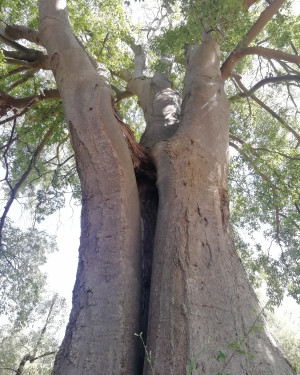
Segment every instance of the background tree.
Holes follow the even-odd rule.
[[[45,233],[34,228],[26,230],[22,230],[13,225],[11,221],[7,219],[5,227],[2,231],[2,245],[0,253],[0,313],[5,315],[10,321],[14,321],[14,325],[22,326],[27,323],[28,317],[37,303],[40,301],[41,295],[45,288],[46,277],[38,268],[46,262],[46,254],[56,250],[56,245],[54,240]]]
[[[297,238],[299,234],[299,129],[296,97],[299,81],[298,30],[299,18],[291,15],[291,3],[283,0],[265,1],[169,1],[152,8],[153,17],[139,30],[130,24],[120,2],[81,1],[68,3],[73,31],[69,23],[65,1],[39,0],[39,17],[36,4],[3,4],[1,10],[4,18],[1,40],[3,44],[3,72],[1,99],[4,179],[6,198],[0,228],[2,233],[7,223],[8,212],[15,198],[28,197],[36,221],[62,205],[67,185],[79,196],[78,179],[73,162],[75,158],[81,189],[82,212],[81,223],[82,230],[77,278],[73,294],[73,307],[65,337],[52,374],[94,374],[103,371],[114,374],[157,373],[244,374],[254,372],[262,374],[293,374],[292,370],[262,329],[262,313],[232,243],[229,225],[227,185],[228,163],[228,144],[236,150],[229,170],[232,207],[231,221],[239,250],[252,278],[259,272],[269,283],[269,294],[277,304],[286,290],[297,299],[299,295],[299,274]],[[270,256],[271,246],[267,251],[257,246],[258,253],[253,256],[239,229],[245,228],[252,233],[261,226],[279,249],[279,255]],[[137,105],[132,96],[137,97],[146,125],[138,145],[123,118],[139,121],[139,116],[130,115]],[[133,334],[142,331],[151,357],[144,366],[138,339]],[[231,122],[229,130],[229,105],[224,90],[224,80],[231,105]],[[275,95],[273,89],[279,83],[282,90]],[[1,249],[6,252],[2,236]],[[54,73],[55,83],[49,71]]]
[[[60,341],[59,332],[65,323],[65,300],[55,295],[51,299],[44,298],[32,312],[29,317],[26,326],[20,329],[14,324],[2,325],[1,329],[0,360],[0,375],[8,375],[12,374],[23,375],[31,374],[42,375],[50,374],[52,370],[55,355],[59,347]]]

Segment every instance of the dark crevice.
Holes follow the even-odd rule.
[[[141,303],[140,328],[144,342],[147,343],[147,335],[148,317],[149,309],[150,291],[152,267],[153,250],[158,206],[158,193],[155,179],[149,177],[144,175],[137,175],[137,182],[139,194],[141,213],[142,235],[142,262],[141,266],[142,270],[142,280]],[[145,352],[141,341],[140,343],[140,350],[139,369],[138,374],[142,375],[144,362]]]

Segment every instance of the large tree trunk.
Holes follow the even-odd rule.
[[[259,305],[239,258],[234,249],[229,227],[229,214],[227,188],[229,119],[229,107],[224,91],[217,46],[207,34],[201,46],[197,45],[188,52],[184,94],[180,121],[169,124],[170,113],[177,113],[179,103],[174,92],[165,83],[163,77],[154,76],[151,82],[142,77],[138,84],[135,79],[128,85],[130,90],[137,94],[144,111],[147,125],[142,141],[150,149],[156,166],[159,203],[154,248],[147,344],[147,349],[151,356],[145,363],[144,374],[201,374],[205,375],[228,374],[292,374],[293,370],[264,332],[258,331],[253,327],[264,326]]]
[[[69,375],[122,374],[136,374],[138,366],[138,341],[134,335],[139,329],[141,276],[140,267],[140,216],[138,192],[129,151],[118,122],[114,116],[111,91],[103,77],[99,77],[87,56],[74,37],[69,25],[66,10],[66,1],[40,1],[40,25],[41,37],[48,52],[63,103],[70,130],[71,141],[75,152],[77,167],[81,183],[82,197],[81,234],[77,278],[73,293],[73,307],[65,338],[56,359],[53,374]]]
[[[259,306],[231,241],[227,192],[228,136],[229,110],[220,73],[217,47],[208,35],[201,44],[189,51],[182,107],[178,96],[163,75],[156,75],[151,79],[135,75],[128,85],[129,89],[138,96],[144,111],[147,125],[142,141],[151,153],[156,166],[159,203],[157,218],[157,192],[152,181],[138,177],[139,195],[129,152],[118,123],[113,114],[111,92],[104,78],[99,76],[73,35],[68,22],[64,0],[40,0],[41,37],[47,49],[64,106],[82,188],[82,215],[78,273],[73,294],[73,307],[65,338],[56,359],[53,375],[85,375],[108,374],[121,375],[154,374],[192,374],[212,375],[221,374],[243,375],[250,374],[293,374],[293,370],[269,339],[266,332],[252,332],[251,327],[260,325]],[[138,352],[139,340],[133,335],[147,326],[148,294],[150,281],[151,285],[147,346],[151,356],[151,363],[145,361],[144,371],[139,364]],[[141,268],[145,276],[143,298],[140,297],[142,286]],[[229,344],[238,343],[236,350],[227,348]],[[227,355],[226,359],[216,358],[220,352]],[[154,247],[152,277],[150,274]],[[250,352],[254,358],[240,352]],[[144,261],[140,259],[143,251]]]

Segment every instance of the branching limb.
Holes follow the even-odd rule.
[[[162,7],[158,6],[156,14],[154,14],[154,10],[152,6],[151,9],[147,9],[152,11],[153,17],[148,26],[144,27],[141,31],[147,32],[147,39],[148,43],[152,40],[154,39],[161,27],[163,22],[168,16],[168,15],[173,13],[173,11],[170,5],[169,6],[167,5],[166,7]],[[146,15],[146,18],[148,18],[149,15]],[[163,8],[165,11],[165,13],[163,13]]]
[[[299,134],[283,119],[269,107],[259,99],[253,94],[251,94],[250,97],[253,100],[264,109],[278,121],[289,131],[292,133],[299,143],[300,143],[300,134]],[[233,76],[241,90],[244,92],[248,92],[247,88],[245,87],[241,81],[241,77],[235,74],[234,76]]]
[[[57,89],[51,89],[49,90],[44,90],[42,93],[22,98],[16,98],[12,96],[8,95],[4,92],[0,90],[0,113],[3,117],[6,113],[13,108],[20,109],[24,108],[28,110],[32,106],[43,100],[57,99],[61,98]],[[10,118],[0,122],[2,124],[22,115],[23,114],[17,114]]]
[[[289,217],[287,215],[280,213],[279,212],[279,216],[285,218],[283,219],[287,219]],[[299,230],[300,230],[300,226],[293,220],[293,225]]]
[[[258,173],[263,180],[264,181],[269,184],[272,188],[276,188],[274,184],[272,183],[267,175],[261,171],[260,170],[251,158],[245,153],[243,149],[238,146],[234,143],[230,141],[229,144],[229,145],[237,150],[249,163],[252,167],[256,173]]]
[[[265,85],[271,83],[277,83],[293,81],[299,81],[300,83],[300,74],[298,75],[284,75],[273,77],[269,77],[264,79],[260,81],[256,84],[250,89],[246,92],[242,92],[230,98],[231,102],[241,97],[248,97],[260,88]]]
[[[11,58],[6,58],[6,63],[14,65],[18,65],[23,67],[25,68],[32,69],[36,68],[37,69],[51,70],[50,64],[48,56],[44,55],[40,55],[38,59],[34,61],[29,61]]]
[[[6,218],[10,208],[12,204],[15,199],[18,192],[22,185],[25,181],[29,174],[32,170],[35,164],[37,159],[45,146],[48,139],[52,136],[54,129],[55,125],[52,125],[46,133],[34,152],[25,172],[22,175],[18,181],[15,185],[11,190],[10,197],[4,209],[2,216],[0,220],[0,248],[2,245],[2,233]],[[8,178],[5,180],[8,181]]]
[[[281,60],[289,62],[296,64],[300,67],[300,56],[295,55],[291,54],[285,52],[264,47],[255,46],[253,47],[237,47],[234,51],[234,55],[228,63],[224,62],[221,68],[222,75],[223,79],[227,79],[231,74],[234,67],[237,63],[239,61],[244,57],[248,55],[256,55],[264,57],[270,59]],[[232,66],[230,66],[230,74],[228,69],[230,63],[232,63]]]
[[[16,117],[13,122],[13,125],[11,131],[10,137],[7,143],[3,153],[2,155],[4,160],[5,168],[5,177],[4,179],[7,183],[11,191],[12,189],[12,187],[8,178],[9,171],[7,158],[7,154],[11,145],[13,142],[15,132],[16,124]]]
[[[276,238],[277,242],[280,241],[280,224],[279,211],[279,207],[277,203],[276,202],[277,189],[275,185],[273,184],[268,176],[260,170],[253,160],[245,153],[243,149],[238,146],[234,143],[230,141],[229,145],[234,148],[241,154],[244,159],[248,161],[248,162],[256,173],[261,177],[263,181],[267,183],[270,187],[272,192],[274,204],[275,213],[276,233]]]
[[[60,147],[64,144],[69,140],[69,134],[67,134],[58,144],[56,148],[56,153],[55,158],[56,158],[58,162],[58,166],[61,166],[62,165],[60,161]],[[67,158],[67,160],[73,156],[72,154],[71,157]]]
[[[125,81],[126,82],[128,82],[131,78],[132,74],[129,71],[125,70],[114,71],[110,70],[111,75],[119,78]]]
[[[45,322],[45,323],[41,331],[38,339],[32,353],[30,362],[32,362],[42,357],[37,357],[37,352],[42,341],[48,326],[53,310],[55,304],[57,299],[57,295],[54,295],[54,296],[51,301],[47,316]]]
[[[292,48],[295,55],[299,55],[299,54],[293,42],[290,42],[290,44]]]
[[[286,0],[274,0],[260,15],[258,19],[239,43],[237,47],[232,51],[223,64],[221,68],[222,75],[223,79],[227,79],[230,76],[233,69],[236,64],[243,56],[239,57],[238,51],[242,47],[247,47],[254,39],[264,28],[271,18],[274,16],[285,1]]]
[[[2,49],[2,51],[5,57],[17,60],[23,60],[27,62],[34,62],[39,59],[40,56],[43,56],[43,52],[42,54],[41,51],[30,51],[32,50],[24,51],[18,51],[20,50],[14,51],[10,51]]]
[[[11,85],[9,86],[8,91],[10,91],[16,87],[17,87],[22,84],[26,82],[31,78],[35,75],[34,74],[38,72],[40,70],[38,69],[32,69],[30,70],[22,76],[22,78],[16,81]]]
[[[5,30],[6,34],[10,39],[15,40],[21,39],[25,39],[38,45],[42,45],[42,43],[39,36],[39,32],[38,31],[25,26],[17,25],[6,25]]]
[[[42,51],[28,48],[20,44],[8,36],[7,30],[9,30],[9,26],[6,26],[6,28],[0,28],[0,41],[6,45],[14,49],[14,51],[6,50],[3,49],[3,53],[6,58],[8,63],[20,65],[25,66],[30,68],[39,67],[45,69],[50,69],[50,65],[48,61],[48,58]]]
[[[26,67],[18,67],[20,68],[16,68],[8,72],[4,77],[0,77],[0,81],[4,78],[6,78],[18,73],[28,70],[28,68]]]
[[[47,352],[41,355],[34,358],[31,358],[30,361],[31,363],[39,359],[43,358],[47,356],[54,355],[58,352],[56,351],[50,351],[52,352]]]
[[[101,48],[98,54],[97,59],[99,60],[104,49],[109,37],[109,33],[110,32],[106,33],[106,35],[103,41],[102,47]]]
[[[134,62],[135,67],[134,68],[134,72],[132,76],[134,78],[141,77],[144,75],[144,71],[146,67],[146,56],[145,49],[143,45],[135,45],[135,44],[131,46],[135,56],[133,60]]]
[[[116,98],[115,102],[116,106],[121,101],[129,97],[132,97],[133,95],[134,94],[127,90],[121,91],[116,85],[112,84],[111,83],[111,88],[114,90],[115,94],[115,98]]]
[[[293,157],[281,152],[275,150],[271,150],[263,147],[260,147],[256,148],[252,148],[254,152],[261,151],[270,153],[277,154],[290,160],[300,160],[300,157]]]
[[[24,369],[27,361],[28,362],[32,363],[35,361],[39,359],[47,356],[56,354],[56,351],[50,351],[52,352],[47,352],[37,357],[35,357],[29,354],[26,354],[22,359],[17,370],[6,368],[4,369],[10,370],[16,373],[16,375],[23,375]]]
[[[26,47],[13,40],[8,37],[4,29],[2,28],[0,28],[0,41],[6,45],[20,52],[22,52],[28,54],[31,52],[29,51],[36,51],[36,52],[38,51],[29,49]]]

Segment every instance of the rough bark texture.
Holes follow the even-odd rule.
[[[55,362],[53,374],[77,375],[114,374],[136,374],[138,366],[138,341],[133,334],[139,330],[140,300],[140,218],[138,193],[129,151],[118,122],[113,113],[111,92],[103,78],[99,77],[86,55],[73,36],[67,18],[64,1],[46,1],[40,1],[40,28],[42,40],[47,49],[65,110],[81,182],[82,196],[81,236],[77,277],[73,293],[73,306],[65,338]]]
[[[293,370],[270,340],[265,332],[250,332],[253,325],[258,325],[259,306],[233,245],[230,234],[227,189],[227,166],[229,109],[223,86],[217,47],[208,35],[204,36],[202,45],[195,46],[188,52],[183,104],[163,75],[147,78],[143,76],[143,60],[127,86],[138,97],[144,112],[147,125],[142,144],[149,149],[156,166],[158,195],[152,180],[140,176],[136,182],[129,152],[111,104],[111,92],[104,79],[100,77],[72,34],[65,11],[65,0],[40,0],[41,39],[48,52],[65,110],[82,187],[82,230],[77,278],[73,294],[73,307],[65,338],[56,359],[53,375],[141,374],[174,375],[190,374],[189,363],[194,363],[193,374],[274,375],[293,374]],[[143,370],[138,353],[139,340],[133,334],[145,329],[148,319],[147,346],[151,354],[151,367],[146,360]],[[255,358],[235,352],[227,346],[234,342],[242,343],[241,349],[253,354]],[[227,355],[225,360],[217,361],[219,351]],[[151,283],[149,320],[147,316]]]
[[[151,148],[157,171],[157,183],[159,195],[159,205],[155,239],[147,343],[148,350],[151,354],[151,365],[145,361],[144,374],[167,374],[188,374],[190,364],[194,362],[194,373],[211,375],[219,373],[242,374],[292,374],[293,370],[270,341],[265,333],[250,332],[252,325],[265,324],[257,318],[260,308],[233,245],[230,233],[227,189],[228,137],[229,109],[220,74],[218,52],[213,40],[207,35],[202,45],[198,45],[189,51],[181,118],[176,134],[165,141],[165,120],[161,119],[170,107],[170,103],[156,93],[156,108],[160,108],[160,122],[155,123],[155,139],[143,141]],[[242,342],[241,349],[253,354],[254,358],[234,352],[228,345],[235,342]],[[151,113],[152,103],[148,105],[149,94],[142,100],[145,89],[138,92],[145,113]],[[226,360],[217,361],[219,351],[227,355]],[[147,125],[151,135],[151,118]]]

